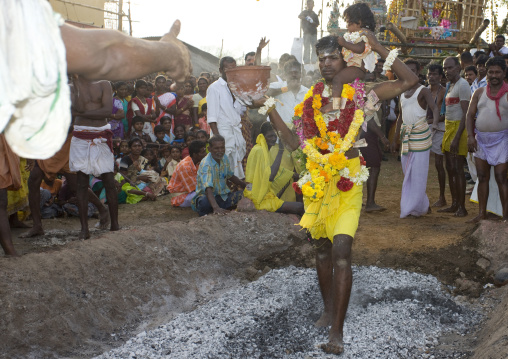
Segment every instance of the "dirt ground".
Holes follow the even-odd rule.
[[[21,229],[13,229],[16,249],[24,255],[20,258],[0,258],[0,330],[4,339],[0,342],[0,358],[90,357],[119,344],[136,331],[158,325],[181,311],[190,310],[203,301],[233,285],[257,278],[271,268],[295,265],[310,267],[314,265],[314,253],[303,232],[298,231],[293,217],[266,213],[237,213],[220,218],[211,216],[199,219],[190,209],[173,209],[168,197],[160,197],[157,202],[120,206],[121,231],[114,233],[96,230],[92,234],[92,240],[83,242],[76,240],[80,222],[75,218],[44,220],[46,235],[33,239],[20,239]],[[376,202],[388,209],[383,212],[362,214],[353,250],[355,264],[404,269],[434,275],[447,285],[454,285],[459,278],[471,280],[480,289],[492,279],[476,263],[480,257],[476,250],[477,243],[470,235],[476,226],[464,222],[477,214],[477,205],[467,201],[468,218],[457,218],[450,214],[432,213],[422,218],[399,219],[399,208],[402,174],[400,163],[392,155],[382,164]],[[437,176],[431,160],[427,191],[431,204],[438,198]],[[473,353],[476,345],[488,338],[489,325],[500,325],[490,320],[483,332],[473,334],[481,339],[460,340],[460,345],[468,345]],[[474,301],[480,291],[464,290],[464,295]],[[493,302],[500,301],[502,290],[489,292]],[[496,344],[504,348],[501,357],[508,355],[506,344],[501,341]],[[98,220],[90,220],[91,227]]]

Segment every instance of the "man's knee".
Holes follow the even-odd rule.
[[[482,171],[478,170],[480,168],[477,168],[477,176],[479,182],[482,183],[489,182],[490,178],[490,171]]]
[[[334,262],[334,264],[340,267],[350,266],[351,262],[351,250],[352,242],[353,238],[348,235],[341,234],[334,237],[334,241],[332,250],[332,254]]]
[[[495,169],[494,173],[495,179],[498,184],[503,184],[508,183],[507,174],[507,170],[505,169],[500,171]]]

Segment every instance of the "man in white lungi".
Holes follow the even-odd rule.
[[[234,172],[234,175],[241,179],[245,178],[242,161],[246,153],[246,142],[242,135],[241,115],[245,111],[245,107],[237,100],[230,90],[227,82],[226,71],[236,67],[236,61],[231,57],[223,57],[220,61],[219,70],[221,74],[220,78],[208,87],[207,92],[207,120],[214,135],[222,135],[225,139],[226,152],[225,153]]]
[[[110,229],[114,231],[119,229],[118,218],[118,206],[117,195],[114,177],[113,133],[107,120],[112,111],[112,90],[109,81],[90,81],[74,75],[73,82],[75,91],[73,92],[74,96],[72,110],[75,119],[69,155],[69,166],[71,171],[77,173],[77,194],[79,213],[86,213],[88,204],[89,175],[102,178],[106,192],[106,197],[110,213],[111,225]],[[87,216],[81,216],[81,226],[80,239],[86,239],[90,237],[88,229]]]

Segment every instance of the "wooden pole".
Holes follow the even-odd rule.
[[[123,31],[123,9],[123,0],[119,0],[119,5],[118,10],[119,14],[118,15],[118,29],[119,31]]]
[[[321,29],[321,39],[323,36],[323,20],[324,4],[324,0],[322,0],[321,17],[320,23]]]
[[[129,5],[128,12],[129,29],[129,33],[131,37],[132,35],[132,27],[131,10],[131,1],[129,1],[128,4]]]
[[[433,44],[411,43],[407,43],[405,44],[401,43],[384,41],[380,41],[380,44],[384,46],[392,46],[404,48],[416,48],[439,49],[468,49],[475,48],[478,47],[474,44]],[[488,48],[485,45],[484,48]]]
[[[302,36],[302,28],[301,23],[302,23],[300,20],[300,39]],[[303,11],[304,1],[305,0],[302,0],[301,5],[301,12]]]

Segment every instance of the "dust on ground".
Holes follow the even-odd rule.
[[[91,241],[78,242],[79,219],[75,218],[62,218],[42,221],[47,235],[31,239],[22,239],[18,237],[25,230],[13,229],[14,243],[18,251],[38,261],[17,261],[27,268],[20,268],[20,272],[31,273],[29,278],[20,278],[5,272],[7,268],[16,271],[17,259],[0,259],[0,271],[4,274],[2,281],[17,280],[20,287],[34,285],[38,280],[45,281],[50,280],[51,268],[65,267],[66,273],[76,281],[76,287],[88,288],[74,294],[76,299],[89,306],[90,296],[108,295],[105,288],[93,289],[94,282],[78,283],[87,266],[109,265],[102,278],[112,280],[130,276],[125,271],[141,275],[153,270],[152,259],[153,252],[165,250],[164,259],[175,257],[172,269],[187,272],[190,261],[200,259],[200,252],[192,251],[192,258],[182,259],[189,254],[189,246],[200,242],[183,242],[177,240],[161,243],[163,237],[174,233],[170,222],[174,222],[174,232],[183,235],[186,231],[203,241],[218,241],[224,244],[218,252],[205,254],[214,258],[203,264],[210,266],[196,270],[196,282],[180,286],[176,272],[170,285],[176,294],[162,298],[154,298],[154,294],[148,293],[137,298],[127,298],[121,293],[109,297],[110,305],[98,322],[112,321],[111,326],[117,325],[113,334],[93,331],[97,322],[80,323],[79,313],[75,313],[74,320],[67,318],[69,333],[76,329],[83,330],[89,340],[68,338],[67,342],[52,337],[51,330],[58,332],[61,318],[47,320],[46,327],[55,353],[60,356],[86,357],[116,345],[142,325],[143,316],[152,313],[146,308],[123,313],[126,308],[147,306],[174,306],[175,312],[188,310],[199,304],[212,290],[199,288],[198,279],[205,279],[211,289],[219,291],[227,289],[227,274],[239,281],[254,280],[272,268],[294,265],[308,267],[314,266],[314,251],[301,232],[290,236],[288,241],[256,250],[241,261],[236,259],[246,248],[241,245],[230,245],[221,236],[229,236],[214,225],[214,216],[199,220],[191,209],[172,208],[167,195],[155,201],[120,206],[120,223],[123,229],[113,236],[117,241],[110,245],[104,239],[111,239],[113,234],[93,229]],[[421,218],[399,219],[399,206],[403,175],[400,163],[391,155],[388,161],[382,163],[376,202],[388,209],[378,213],[362,213],[360,224],[353,246],[353,260],[355,264],[395,268],[434,275],[445,284],[452,285],[459,278],[467,278],[482,286],[491,280],[476,263],[479,257],[476,251],[476,242],[470,236],[476,225],[464,223],[477,214],[477,205],[467,201],[466,206],[470,216],[458,219],[451,214],[439,214],[434,208],[432,213]],[[431,204],[438,198],[437,175],[431,159],[427,191]],[[30,307],[34,301],[52,302],[52,298],[41,298],[35,293],[31,296],[20,295],[16,303],[6,303],[18,307]],[[20,329],[15,326],[15,317],[13,324],[6,322],[4,330],[19,331],[11,334],[23,337],[33,335],[37,327]],[[217,286],[210,277],[218,267],[222,267],[222,284]],[[156,281],[141,288],[137,288],[138,292],[169,283]],[[141,239],[149,237],[145,245],[153,246],[140,255]],[[4,352],[5,357],[14,357],[32,350]],[[244,230],[242,221],[237,223],[239,216],[231,216],[230,221]],[[250,226],[248,237],[255,239],[254,227]],[[153,317],[150,325],[157,325],[162,319]],[[123,256],[128,263],[124,266],[116,262]],[[45,263],[45,269],[34,266],[39,260]],[[74,261],[90,261],[76,268]],[[197,294],[186,298],[189,287]],[[56,291],[58,292],[58,278],[54,278]],[[110,250],[114,250],[115,256],[107,257]],[[450,204],[451,199],[447,188],[446,197]],[[223,268],[226,262],[230,268],[229,272]],[[212,229],[221,234],[210,235]],[[90,220],[91,229],[97,220]],[[117,327],[122,321],[126,323],[122,328]],[[266,225],[263,221],[259,221],[258,226]],[[245,233],[239,233],[244,242]],[[200,230],[201,224],[208,230]],[[269,236],[265,230],[262,236]],[[1,293],[0,305],[4,299]],[[168,232],[160,233],[161,228]],[[161,274],[167,275],[161,268]],[[137,256],[131,255],[136,250]]]

